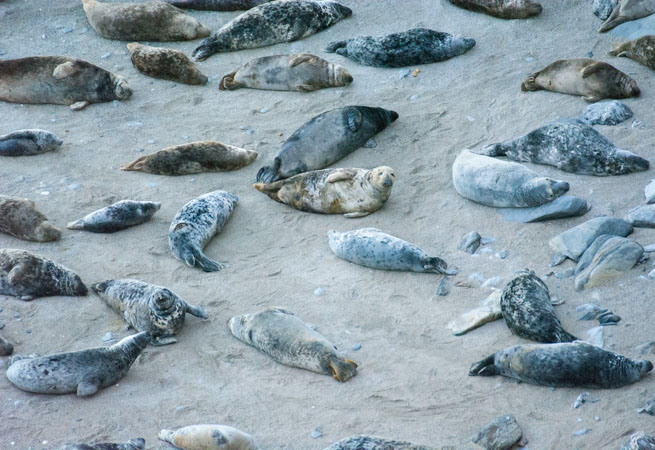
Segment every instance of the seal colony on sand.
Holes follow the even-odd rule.
[[[616,44],[609,53],[611,56],[627,57],[648,67],[655,70],[655,35],[646,35],[634,40],[619,44]]]
[[[273,0],[164,0],[167,2],[179,8],[199,10],[228,11],[243,10],[247,10],[271,1]]]
[[[142,438],[136,438],[124,443],[108,443],[84,444],[68,443],[58,449],[59,450],[145,450],[145,440]]]
[[[160,440],[165,441],[183,450],[260,450],[256,444],[252,436],[237,429],[226,425],[211,425],[192,425],[181,428],[174,431],[165,429],[161,430],[158,436]]]
[[[528,0],[448,0],[454,5],[472,11],[477,12],[504,19],[524,19],[535,16],[541,13],[543,7],[538,3]]]
[[[158,78],[169,80],[191,85],[205,85],[209,79],[199,71],[195,65],[185,54],[180,51],[168,48],[161,48],[148,46],[137,43],[129,43],[127,46],[132,64],[142,73],[148,76]]]
[[[374,436],[355,436],[343,439],[325,448],[324,450],[436,450],[436,448],[420,445],[405,441],[401,441]]]
[[[639,19],[655,13],[655,0],[621,0],[604,23],[598,29],[599,32],[606,32],[625,22]]]
[[[111,233],[144,223],[150,220],[155,213],[160,209],[161,203],[157,202],[141,201],[123,200],[116,203],[93,212],[80,219],[67,224],[67,228],[77,230],[84,230],[97,233]]]
[[[0,135],[0,156],[22,156],[35,155],[55,150],[64,143],[53,134],[45,130],[35,129],[26,129],[24,130],[18,130],[8,134]]]
[[[60,230],[50,224],[45,216],[41,212],[36,209],[35,203],[30,200],[11,197],[0,195],[0,232],[25,240],[39,242],[45,242],[56,241],[61,238],[61,234]]]

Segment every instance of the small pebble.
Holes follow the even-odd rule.
[[[155,187],[159,184],[155,182],[149,182],[148,181],[147,186],[151,187]]]
[[[260,109],[260,113],[264,114],[268,112],[269,112],[269,108],[265,107],[264,107]]]
[[[476,119],[471,116],[466,116],[467,120],[469,120],[471,122],[475,121]]]
[[[360,350],[362,346],[361,345],[360,343],[357,343],[352,346],[352,350],[356,351]]]
[[[594,420],[596,421],[600,421],[600,417],[598,416],[594,416]]]
[[[176,410],[179,412],[183,411],[185,408],[185,406],[181,405],[179,406],[178,407],[177,405]]]
[[[68,188],[71,190],[78,190],[80,187],[81,186],[77,183],[72,183],[68,185]]]
[[[502,250],[498,252],[497,252],[495,256],[498,258],[502,259],[506,259],[508,255],[508,254],[507,250]]]
[[[481,238],[481,243],[482,245],[486,245],[490,243],[495,242],[497,239],[493,237],[489,237],[485,236]]]
[[[104,342],[108,342],[114,340],[113,334],[111,332],[107,332],[103,337],[102,339]]]
[[[437,289],[437,295],[440,296],[445,296],[449,294],[450,290],[450,283],[447,277],[443,277]]]
[[[4,55],[8,52],[7,51],[1,48],[0,49],[0,56],[3,55]]]
[[[0,323],[0,330],[2,330],[5,326],[5,324],[4,323]]]
[[[377,143],[375,139],[371,138],[362,146],[365,148],[375,148],[377,147]]]
[[[106,59],[110,57],[112,53],[110,52],[108,52],[104,54],[101,57],[101,59]]]
[[[655,278],[655,269],[654,269],[652,270],[651,270],[647,276],[649,280],[654,280]]]
[[[589,51],[591,52],[586,53],[585,57],[588,58],[592,58],[593,56],[593,52]]]
[[[314,295],[315,295],[320,297],[321,296],[325,295],[325,291],[324,288],[320,287],[316,289],[315,288]]]
[[[65,33],[70,33],[74,30],[72,28],[68,27],[64,27],[63,29],[62,27],[62,32]]]
[[[406,78],[410,75],[411,71],[410,70],[405,68],[406,69],[401,69],[399,72],[398,79],[401,79]]]
[[[149,144],[155,144],[156,141],[152,139],[150,139],[146,142]]]
[[[182,139],[189,139],[189,136],[188,135],[184,135],[183,134]]]
[[[32,330],[31,329],[27,329],[24,331],[28,334],[31,334],[32,332]]]
[[[418,94],[415,94],[411,96],[410,99],[411,100],[416,100],[420,97],[419,96]]]
[[[25,176],[21,175],[19,176],[18,177],[18,181],[23,181],[25,180]]]
[[[50,195],[50,192],[48,191],[41,191],[40,194],[46,196]]]
[[[530,62],[534,61],[534,57],[530,56],[529,56],[525,58],[525,62]]]
[[[138,127],[142,126],[142,122],[134,121],[127,123],[127,126],[134,127]]]
[[[591,430],[592,429],[585,428],[580,430],[579,430],[573,433],[574,436],[581,436],[586,434],[590,432]]]
[[[317,439],[321,437],[322,435],[322,433],[317,428],[311,433],[311,437],[314,439]]]

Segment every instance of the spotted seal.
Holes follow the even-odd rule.
[[[621,450],[655,450],[655,436],[648,435],[643,431],[638,431],[633,433],[620,449]]]
[[[363,436],[355,436],[343,439],[325,448],[324,450],[438,450],[434,447],[431,447],[420,445],[405,441],[401,441],[374,436]]]
[[[273,0],[164,0],[167,2],[179,8],[199,10],[228,11],[243,10],[247,10],[271,1]]]
[[[277,307],[271,307],[256,313],[238,315],[229,320],[228,326],[234,336],[245,343],[254,347],[266,354],[277,362],[288,366],[300,368],[327,375],[331,375],[340,382],[345,382],[356,375],[357,364],[338,355],[336,346],[331,343],[288,310]]]
[[[175,216],[169,228],[169,246],[175,258],[186,263],[190,267],[198,267],[207,272],[219,271],[227,266],[227,264],[211,260],[202,251],[206,244],[223,229],[233,210],[238,200],[237,196],[226,191],[218,190],[203,195],[185,204]]]
[[[174,431],[165,429],[161,430],[158,436],[159,439],[167,442],[182,450],[259,450],[252,436],[237,429],[226,425],[202,424],[204,425],[192,425],[184,427]]]
[[[621,0],[617,6],[613,10],[611,14],[599,28],[597,32],[606,32],[625,22],[639,19],[655,13],[655,0]]]
[[[144,223],[150,220],[155,213],[160,209],[161,203],[157,202],[143,201],[123,200],[88,214],[80,219],[67,224],[67,228],[75,230],[83,230],[98,233],[111,233]]]
[[[204,60],[216,53],[234,51],[262,47],[284,42],[291,42],[315,34],[352,15],[352,10],[332,0],[315,1],[307,0],[276,0],[257,6],[234,18],[205,40],[193,51],[192,56],[198,61]]]
[[[169,80],[191,85],[203,85],[207,83],[208,79],[185,54],[178,50],[167,48],[161,48],[148,46],[137,43],[128,43],[127,47],[132,64],[142,73],[151,77]]]
[[[637,39],[615,45],[609,53],[611,56],[627,57],[655,70],[655,35],[646,35]]]
[[[91,348],[72,352],[59,353],[41,357],[20,357],[13,360],[6,373],[7,378],[17,387],[28,392],[46,394],[59,394],[76,393],[81,397],[89,396],[95,394],[98,390],[115,384],[126,375],[130,367],[144,348],[148,345],[150,338],[146,332],[142,332],[124,338],[112,346]]]
[[[58,448],[58,450],[145,450],[145,440],[142,438],[135,438],[137,439],[132,439],[124,443],[99,443],[93,444],[71,443],[66,444]]]
[[[61,237],[61,231],[49,223],[45,215],[36,209],[35,203],[30,200],[0,195],[0,232],[25,240],[39,242],[47,242],[59,240]]]
[[[36,129],[24,129],[0,136],[0,156],[20,156],[35,155],[55,150],[64,143],[58,138],[54,134],[44,130]]]
[[[12,354],[14,349],[12,344],[5,339],[1,336],[0,337],[0,356],[7,356]]]
[[[424,28],[416,28],[403,32],[395,33],[381,37],[366,36],[330,43],[324,50],[329,53],[335,53],[367,66],[394,68],[420,64],[428,64],[443,61],[463,54],[475,46],[475,40],[467,37],[459,37],[446,33]]]
[[[472,11],[486,14],[495,17],[505,19],[524,19],[538,15],[542,12],[542,6],[538,3],[528,0],[448,0],[454,5]]]

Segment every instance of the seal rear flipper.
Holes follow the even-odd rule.
[[[272,165],[262,167],[258,172],[256,178],[256,182],[268,184],[280,180],[279,170],[281,163],[280,159],[277,156],[274,160]]]
[[[192,55],[195,61],[203,61],[217,52],[212,48],[214,47],[213,42],[211,36],[210,38],[203,40],[197,48],[193,50]]]
[[[328,53],[334,53],[339,49],[341,49],[347,46],[348,40],[341,40],[343,41],[339,41],[333,42],[328,44],[324,51]]]
[[[277,193],[281,187],[281,184],[275,183],[268,184],[262,183],[256,183],[252,186],[257,190],[268,195],[272,199],[280,203],[283,203],[278,196]]]
[[[219,84],[219,90],[235,90],[243,87],[243,84],[234,81],[234,77],[237,72],[236,70],[224,76],[221,80]]]
[[[495,365],[495,353],[486,358],[473,364],[470,369],[468,375],[471,376],[492,376],[499,375],[498,371]]]
[[[208,314],[204,309],[200,307],[187,304],[186,307],[186,312],[196,317],[203,319],[208,319]]]
[[[150,342],[151,345],[156,346],[161,346],[173,344],[178,342],[176,338],[172,336],[165,336],[160,337],[153,337]]]
[[[98,391],[99,387],[95,381],[90,380],[86,380],[79,383],[77,387],[77,396],[84,397],[89,396],[94,394]]]
[[[620,13],[620,4],[617,4],[614,8],[611,14],[603,24],[602,23],[597,32],[602,33],[608,31],[623,23],[628,20],[624,17],[619,17]]]
[[[139,158],[121,167],[120,169],[124,171],[143,171],[148,155]]]
[[[539,74],[539,72],[530,75],[524,80],[521,86],[521,90],[525,92],[526,91],[533,91],[542,90],[543,88],[536,83],[536,79]]]
[[[210,259],[206,256],[197,248],[193,248],[190,254],[186,255],[184,258],[185,263],[191,267],[197,267],[201,268],[204,272],[217,272],[222,269],[227,267],[227,264],[220,262],[214,261]]]
[[[84,228],[84,223],[83,219],[81,219],[71,222],[69,222],[66,227],[69,229],[76,230],[83,230]]]
[[[477,150],[472,150],[472,152],[477,154],[482,155],[493,157],[500,156],[505,156],[507,151],[504,147],[502,143],[494,143],[496,144],[491,144]]]
[[[580,339],[564,330],[562,330],[558,335],[558,342],[569,342],[580,341]]]
[[[333,376],[337,381],[342,382],[346,382],[357,374],[357,365],[354,361],[350,360],[343,359],[332,355],[329,362],[329,366]]]
[[[70,61],[57,65],[53,71],[52,77],[58,80],[71,76],[79,72],[79,68],[73,61]]]

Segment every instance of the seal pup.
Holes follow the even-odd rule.
[[[35,155],[51,151],[53,151],[63,144],[63,141],[58,138],[54,134],[44,130],[36,129],[24,129],[0,136],[0,156],[20,156]]]
[[[586,102],[595,102],[605,98],[621,99],[640,96],[640,91],[635,80],[609,64],[591,59],[583,58],[560,60],[556,61],[540,71],[529,75],[521,85],[521,91],[529,91],[546,90],[574,95],[580,95]]]
[[[329,247],[338,257],[353,263],[374,269],[404,271],[409,271],[423,273],[432,273],[454,275],[458,271],[451,269],[447,269],[447,263],[439,257],[431,257],[419,247],[406,241],[385,233],[375,228],[364,228],[341,233],[334,230],[328,230]]]
[[[308,53],[301,54],[290,54],[269,56],[253,59],[222,78],[219,85],[219,90],[235,90],[243,87],[247,88],[267,90],[290,91],[309,92],[325,88],[346,86],[352,82],[353,78],[345,68]]]
[[[89,444],[69,443],[62,446],[57,450],[145,450],[145,440],[142,438],[136,438],[124,443],[105,443]]]
[[[434,447],[431,447],[420,445],[405,441],[400,441],[392,439],[388,439],[376,436],[363,436],[355,436],[343,439],[325,448],[324,450],[438,450]]]
[[[169,246],[175,258],[186,263],[190,267],[198,267],[207,272],[219,271],[227,266],[227,264],[209,259],[202,251],[208,242],[223,229],[233,210],[238,200],[237,196],[226,191],[218,190],[203,195],[185,204],[175,216],[169,228]]]
[[[0,356],[7,356],[12,354],[14,349],[12,344],[5,339],[1,336],[0,337]]]
[[[611,14],[601,26],[599,27],[598,32],[602,33],[608,31],[625,22],[636,20],[650,15],[655,13],[655,0],[621,0],[617,6],[613,10]]]
[[[179,8],[199,10],[228,11],[243,10],[247,10],[271,1],[273,0],[164,0],[167,2]]]
[[[160,209],[161,203],[158,202],[123,200],[88,214],[80,219],[67,224],[67,229],[84,230],[97,233],[111,233],[144,223],[150,220],[155,213]]]
[[[16,296],[21,300],[28,301],[38,297],[57,296],[84,296],[88,294],[88,290],[78,275],[69,269],[50,260],[27,251],[15,249],[0,249],[0,295]]]
[[[258,172],[256,182],[270,183],[302,173],[325,168],[361,147],[371,138],[383,130],[398,118],[398,114],[394,111],[379,108],[362,106],[348,106],[327,111],[311,119],[289,137],[275,157],[272,165],[263,167]]]
[[[612,49],[609,53],[612,56],[627,57],[655,70],[655,35],[646,35],[634,40],[614,45]]]
[[[88,21],[94,30],[101,36],[107,39],[137,41],[177,41],[190,40],[210,36],[210,30],[202,25],[193,17],[168,3],[158,0],[153,0],[141,3],[113,3],[99,2],[95,0],[82,0],[84,11]]]
[[[277,307],[271,307],[256,313],[237,315],[229,320],[228,326],[233,335],[243,342],[256,348],[269,356],[277,362],[288,366],[300,368],[327,375],[331,375],[340,382],[345,382],[356,375],[357,364],[338,355],[336,347],[320,334],[315,331],[290,311]]]
[[[537,206],[547,203],[568,192],[570,185],[566,182],[540,176],[535,172],[517,163],[502,161],[486,156],[477,154],[465,149],[457,156],[452,169],[453,183],[456,191],[465,198],[484,205],[496,207],[530,207]]]
[[[528,0],[449,0],[453,5],[475,12],[483,13],[495,17],[505,19],[526,19],[537,15],[542,12],[542,6],[538,3]]]
[[[223,171],[236,170],[248,165],[258,157],[257,152],[213,141],[200,141],[165,148],[155,153],[143,156],[120,168],[125,171],[139,171],[153,174],[177,176],[212,171]]]
[[[325,51],[346,57],[360,64],[369,66],[393,68],[421,64],[428,64],[443,61],[463,54],[475,46],[475,40],[467,37],[459,37],[446,33],[424,28],[416,28],[403,32],[395,33],[381,37],[365,36],[329,43]]]
[[[350,168],[329,169],[319,170],[304,173],[269,184],[261,183],[254,183],[254,188],[278,202],[285,204],[301,211],[328,214],[343,214],[348,218],[356,218],[363,217],[372,213],[383,207],[390,195],[395,178],[394,170],[389,167],[382,166],[370,170]]]
[[[108,102],[115,100],[126,100],[133,94],[126,79],[85,61],[73,58],[57,56],[37,56],[18,59],[0,61],[0,100],[17,103],[36,104],[56,104],[69,105],[72,110],[80,110],[92,103]]]
[[[158,436],[160,440],[166,441],[178,448],[185,450],[195,450],[199,449],[212,450],[259,450],[252,436],[237,429],[229,426],[223,425],[192,425],[184,427],[174,431],[165,429],[161,430]]]
[[[185,313],[204,319],[208,319],[208,314],[203,308],[191,305],[167,288],[132,279],[120,279],[118,280],[108,280],[92,285],[92,290],[114,310],[123,316],[125,321],[139,332],[148,332],[152,339],[151,345],[164,345],[176,343],[177,339],[173,337],[181,330],[185,320]]]
[[[646,360],[633,360],[582,341],[577,341],[570,343],[516,345],[502,350],[472,365],[468,376],[488,376],[501,375],[532,384],[553,387],[581,387],[605,389],[610,388],[619,388],[636,382],[653,369],[653,364]]]
[[[277,0],[263,4],[251,9],[231,20],[205,40],[193,51],[192,55],[196,61],[202,61],[214,54],[220,52],[227,52],[262,47],[284,42],[290,42],[307,37],[321,31],[342,20],[352,15],[352,10],[332,0],[317,1],[305,0]]]
[[[50,224],[46,216],[36,209],[35,203],[30,200],[0,195],[0,232],[25,240],[39,242],[47,242],[59,240],[61,236],[60,230]]]
[[[137,43],[129,43],[127,46],[132,64],[142,73],[151,77],[169,80],[191,85],[203,85],[207,83],[208,79],[185,54],[180,51],[168,48],[160,48],[148,46]]]

